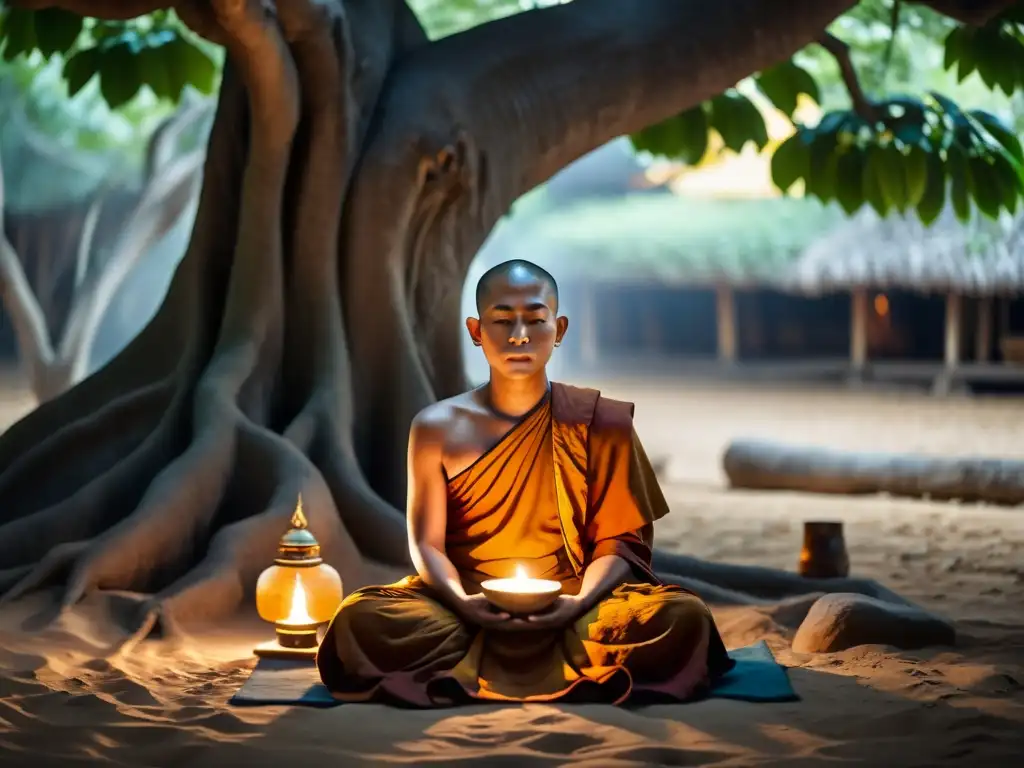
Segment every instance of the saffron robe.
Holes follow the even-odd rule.
[[[486,631],[463,622],[418,575],[390,585],[358,589],[343,601],[326,634],[316,659],[321,679],[336,698],[346,701],[387,701],[421,707],[445,706],[468,701],[576,701],[621,703],[637,693],[680,701],[703,694],[712,680],[733,666],[707,607],[693,592],[658,581],[651,568],[652,523],[669,510],[632,424],[633,404],[606,399],[598,392],[555,383],[548,396],[470,466],[448,480],[446,554],[460,574],[466,593],[477,593],[482,580],[511,576],[522,563],[531,577],[559,580],[567,594],[577,594],[586,565],[601,556],[616,555],[629,562],[633,576],[565,630]]]

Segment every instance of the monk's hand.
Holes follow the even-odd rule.
[[[573,595],[560,595],[550,608],[542,612],[526,617],[525,624],[529,629],[562,629],[574,623],[584,612],[584,605],[578,597]]]
[[[466,622],[477,626],[488,628],[498,627],[510,621],[510,615],[506,612],[502,611],[489,602],[483,594],[476,594],[460,599],[457,612]]]

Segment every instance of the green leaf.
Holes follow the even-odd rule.
[[[994,58],[996,85],[1008,96],[1012,96],[1021,81],[1020,75],[1022,74],[1020,60],[1024,52],[1024,48],[1016,38],[1000,28],[994,40],[993,60]]]
[[[70,97],[75,96],[92,78],[97,72],[99,61],[98,49],[90,48],[79,51],[65,61],[62,72],[67,84],[68,93]]]
[[[649,126],[631,135],[630,140],[637,152],[647,152],[657,155],[663,154],[665,146],[671,142],[670,137],[671,130],[670,121],[666,120]],[[177,98],[178,92],[178,81],[174,79],[172,87],[173,98]],[[167,73],[173,79],[174,71]],[[181,81],[179,86],[184,87],[185,82]]]
[[[863,170],[863,197],[881,217],[886,217],[890,210],[890,204],[882,189],[880,181],[880,169],[885,165],[884,151],[876,145],[871,145],[867,151],[867,161]]]
[[[971,187],[976,205],[983,214],[993,219],[997,219],[1001,209],[1002,198],[999,179],[993,170],[986,157],[973,156],[968,159],[971,182]]]
[[[31,52],[36,47],[36,36],[33,13],[16,7],[7,7],[4,16],[4,44],[3,59],[9,62],[14,60],[17,56]]]
[[[99,68],[101,92],[110,109],[116,109],[124,105],[134,97],[141,86],[141,81],[136,58],[129,43],[123,42],[99,52],[100,59]]]
[[[848,215],[852,215],[864,203],[864,175],[866,160],[865,152],[855,146],[850,148],[838,158],[836,166],[835,187],[835,196],[840,205]]]
[[[903,144],[909,147],[917,147],[923,149],[929,147],[929,140],[924,131],[925,125],[923,121],[917,121],[906,119],[901,119],[892,126],[893,136]]]
[[[701,104],[680,114],[676,119],[676,134],[680,144],[678,155],[681,160],[688,164],[695,165],[702,160],[707,151],[708,145],[708,132],[709,128],[706,112]]]
[[[83,28],[83,17],[59,8],[51,7],[36,11],[34,15],[34,24],[37,47],[44,56],[49,57],[55,54],[62,54],[69,50],[77,40]]]
[[[829,202],[835,198],[838,155],[837,150],[837,142],[835,136],[830,135],[816,136],[810,148],[810,169],[807,179],[807,192],[817,197],[823,202]]]
[[[180,93],[180,87],[176,89],[167,65],[167,58],[161,47],[145,47],[137,55],[139,75],[141,83],[149,87],[157,97],[176,101]]]
[[[934,91],[928,93],[937,103],[944,113],[954,119],[954,121],[961,121],[963,117],[960,107],[953,101],[947,97]]]
[[[970,174],[966,155],[963,150],[954,145],[948,152],[947,165],[951,182],[950,197],[956,217],[962,222],[967,222],[970,217]]]
[[[917,205],[917,212],[920,219],[926,226],[930,226],[939,216],[944,208],[946,195],[946,170],[940,157],[934,154],[930,154],[926,156],[927,170],[927,182],[924,194]]]
[[[921,201],[926,193],[928,181],[928,153],[919,146],[914,145],[910,147],[909,151],[904,160],[904,165],[906,180],[906,195],[908,207],[916,207]]]
[[[977,31],[973,39],[973,44],[970,52],[975,68],[985,85],[991,90],[995,88],[1002,68],[1001,63],[996,57],[998,53],[998,38],[994,37],[983,28]]]
[[[1024,190],[1024,180],[1021,173],[1020,167],[1015,164],[1004,155],[993,156],[992,171],[1003,207],[1012,214],[1016,213],[1017,208]]]
[[[191,85],[198,91],[205,94],[212,93],[216,84],[217,67],[214,61],[200,48],[188,39],[180,36],[161,48],[166,50],[173,63],[173,67],[178,73],[178,78]]]
[[[820,102],[820,93],[816,82],[810,74],[790,59],[760,73],[755,79],[755,83],[761,91],[774,105],[788,116],[792,116],[797,109],[799,94],[806,94],[816,102]]]
[[[945,39],[944,44],[944,69],[949,70],[954,66],[961,56],[964,44],[964,27],[958,26],[952,29]]]
[[[817,134],[825,135],[830,134],[836,134],[846,126],[847,122],[851,119],[852,113],[846,109],[839,111],[832,111],[825,114],[814,128],[813,131]]]
[[[890,144],[882,149],[879,155],[880,159],[873,170],[876,175],[879,187],[889,206],[903,212],[908,206],[908,187],[903,155],[894,145]]]
[[[759,149],[763,149],[769,141],[764,120],[756,106],[748,99],[740,94],[726,92],[711,101],[711,125],[721,136],[726,147],[735,152],[739,153],[748,141],[753,141]]]
[[[1024,166],[1024,150],[1019,140],[1012,131],[1006,128],[998,118],[991,114],[982,110],[973,110],[966,114],[977,123],[973,126],[976,132],[982,133],[977,129],[981,128],[989,135],[981,137],[987,141],[989,137],[1002,146],[1006,153],[1016,161],[1019,165]]]
[[[703,106],[699,105],[678,115],[646,128],[630,137],[636,150],[678,159],[688,164],[696,164],[703,158],[707,150],[708,140],[708,126],[706,114]]]
[[[773,182],[784,193],[788,192],[793,185],[799,180],[807,177],[810,170],[810,148],[799,131],[781,143],[776,149],[772,156],[770,165]]]

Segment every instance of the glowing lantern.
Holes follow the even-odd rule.
[[[317,633],[320,627],[334,616],[343,596],[342,582],[336,570],[323,562],[320,556],[320,545],[308,529],[308,524],[302,509],[302,501],[300,496],[288,530],[280,540],[276,562],[261,574],[256,584],[256,606],[261,618],[275,625],[277,641],[262,644],[255,649],[256,656],[265,657],[313,657],[317,649]]]

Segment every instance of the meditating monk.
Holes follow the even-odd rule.
[[[491,366],[488,384],[426,408],[413,420],[409,441],[408,526],[411,553],[418,574],[391,585],[359,589],[343,600],[316,657],[321,678],[336,698],[346,701],[388,701],[423,707],[450,705],[471,700],[624,702],[646,693],[680,701],[697,696],[732,665],[707,606],[690,591],[661,583],[651,570],[652,524],[669,510],[632,424],[633,404],[603,398],[599,392],[548,382],[546,364],[568,329],[567,317],[558,316],[558,288],[550,274],[527,261],[508,261],[489,270],[478,282],[476,297],[479,318],[467,319],[468,332]],[[551,609],[528,617],[513,617],[491,605],[479,590],[484,579],[512,577],[520,566],[532,577],[560,581],[564,590]]]

